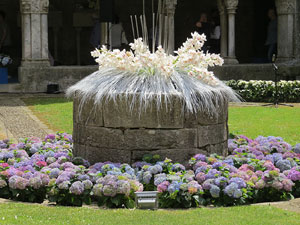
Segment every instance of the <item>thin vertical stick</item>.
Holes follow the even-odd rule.
[[[163,47],[166,51],[168,48],[168,16],[165,16],[164,27],[164,47]]]
[[[138,24],[138,20],[136,15],[135,14],[135,19],[137,31],[137,38],[139,38],[140,37]]]
[[[158,45],[161,46],[162,44],[162,35],[163,21],[163,16],[161,13],[159,16],[159,31],[158,36],[159,34],[158,42],[159,40]]]
[[[152,22],[152,26],[153,24],[152,29],[152,50],[153,54],[155,50],[155,45],[156,39],[155,32],[156,28],[155,23],[155,13],[153,13]]]
[[[144,30],[143,17],[144,16],[140,15],[140,20],[141,24],[142,34],[143,41],[145,41],[145,34]]]
[[[146,18],[145,13],[143,16],[144,27],[145,37],[145,42],[147,46],[149,46],[148,37],[148,32]]]
[[[136,39],[134,27],[134,24],[132,15],[130,15],[131,22],[133,35],[133,38]]]

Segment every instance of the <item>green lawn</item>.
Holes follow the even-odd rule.
[[[68,99],[60,97],[58,98],[52,97],[54,98],[28,98],[22,99],[28,106],[35,115],[42,121],[51,129],[55,131],[63,131],[71,134],[73,130],[73,106],[72,102]]]
[[[251,138],[255,138],[260,135],[267,136],[281,136],[286,141],[293,145],[300,142],[300,107],[289,108],[289,107],[280,108],[264,107],[249,107],[229,107],[229,132],[236,134],[243,134]],[[50,127],[53,131],[64,131],[72,134],[72,102],[63,98],[25,98],[24,101],[34,113],[39,118]]]
[[[19,203],[2,203],[0,206],[0,224],[31,224],[106,224],[113,225],[111,224],[123,225],[128,224],[132,225],[137,224],[181,224],[179,225],[188,224],[207,224],[211,225],[216,224],[243,224],[247,225],[254,224],[274,225],[285,224],[300,224],[300,213],[296,213],[287,211],[269,206],[249,206],[222,208],[215,208],[213,209],[205,208],[185,210],[159,210],[155,211],[141,210],[125,210],[127,209],[112,210],[84,208],[58,207],[49,207],[41,205],[31,205]]]
[[[280,136],[284,138],[284,140],[293,145],[300,142],[300,107],[296,107],[292,108],[288,107],[281,108],[267,107],[229,107],[229,132],[236,134],[242,134],[248,136],[246,137],[255,138],[260,135],[265,136]]]

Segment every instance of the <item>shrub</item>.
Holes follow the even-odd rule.
[[[248,81],[240,80],[230,80],[225,82],[229,86],[237,92],[245,101],[256,102],[273,102],[276,96],[275,87],[275,83],[272,81],[252,80]],[[278,100],[281,102],[300,102],[300,81],[286,81],[282,80],[278,82]]]

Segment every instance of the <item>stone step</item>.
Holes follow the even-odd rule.
[[[20,83],[9,83],[7,84],[0,84],[0,93],[20,93],[22,92],[21,85]]]

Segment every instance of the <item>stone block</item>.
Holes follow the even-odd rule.
[[[87,144],[87,139],[86,130],[89,128],[85,126],[84,125],[76,123],[76,126],[74,123],[73,130],[73,135],[75,139],[74,138],[74,143],[83,144]]]
[[[164,129],[183,128],[183,119],[182,104],[179,98],[175,96],[168,102],[167,107],[163,99],[162,102],[162,106],[158,108],[155,100],[149,103],[148,108],[140,112],[140,107],[137,103],[131,107],[131,102],[133,98],[139,98],[139,96],[133,96],[129,97],[121,96],[114,101],[109,100],[103,104],[104,127],[110,127],[117,128],[121,127],[126,128],[160,128]],[[132,108],[132,110],[129,109]]]
[[[131,152],[126,150],[114,149],[102,148],[87,146],[85,150],[85,158],[92,164],[99,162],[112,161],[110,162],[121,163],[131,163]]]
[[[124,138],[123,131],[119,129],[115,129],[99,127],[86,127],[85,135],[86,137],[86,144],[90,146],[101,148],[106,148],[111,149],[109,148],[116,149],[120,149],[124,148]]]
[[[225,142],[213,145],[210,145],[206,147],[206,151],[207,151],[209,155],[212,154],[216,153],[217,154],[223,156],[227,156],[228,154],[228,145],[227,141]]]
[[[173,162],[178,162],[183,164],[186,166],[188,165],[188,161],[195,155],[200,153],[203,154],[207,155],[207,152],[203,149],[192,148],[190,149],[166,149],[162,150],[146,151],[133,151],[132,154],[132,162],[134,162],[142,160],[143,156],[146,154],[150,154],[154,155],[156,154],[160,155],[162,160],[163,160],[166,158],[172,159]]]
[[[74,142],[73,149],[73,153],[74,157],[81,157],[85,159],[87,159],[86,156],[86,146],[84,145],[79,144],[75,143]]]
[[[214,112],[210,114],[207,112],[202,112],[200,111],[194,114],[187,112],[185,112],[184,125],[185,128],[191,128],[196,127],[199,125],[206,125],[219,124],[227,122],[228,116],[228,102],[223,109],[223,107],[218,108],[217,112]]]
[[[77,97],[75,97],[73,103],[73,120],[78,123],[81,124],[89,126],[95,126],[102,127],[103,125],[103,118],[102,107],[95,105],[93,100],[90,100],[82,104],[82,107],[80,104],[80,99]]]
[[[151,129],[133,129],[131,130],[125,130],[124,136],[125,140],[126,148],[137,150],[142,149],[150,150],[153,149],[158,149],[189,148],[193,148],[197,147],[197,129],[179,129],[173,130]]]
[[[202,147],[211,144],[215,144],[223,142],[226,140],[227,140],[228,134],[227,127],[226,123],[222,124],[213,125],[205,126],[199,126],[198,129],[198,147]]]

